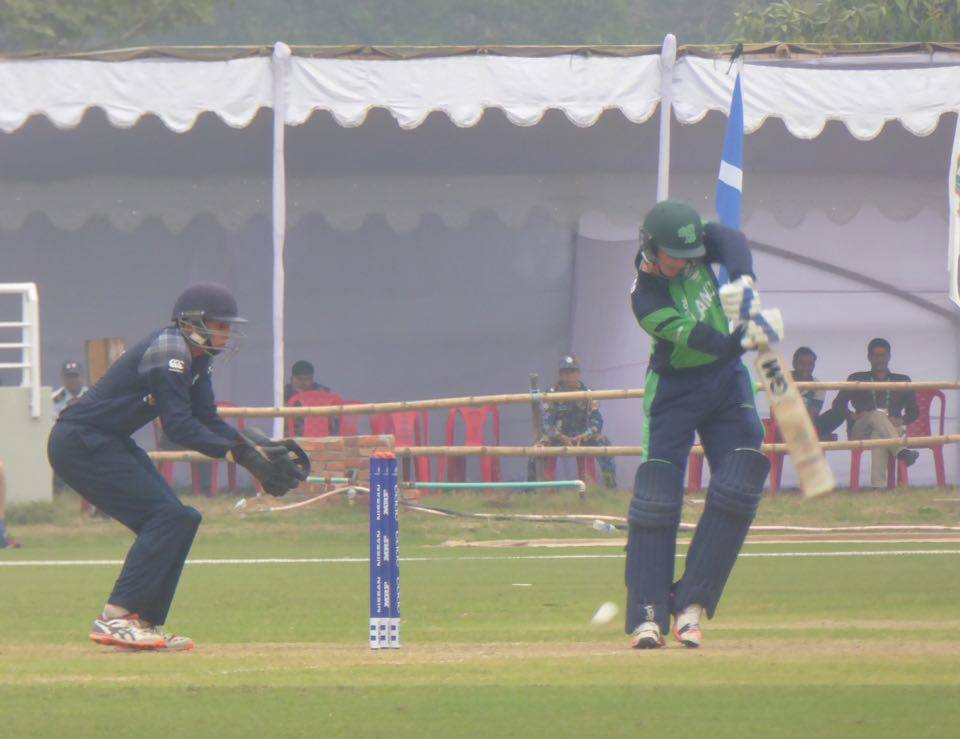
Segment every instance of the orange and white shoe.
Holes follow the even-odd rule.
[[[698,604],[691,604],[675,615],[673,634],[676,639],[688,648],[698,648],[701,644],[701,633],[700,622],[704,608]]]
[[[107,619],[102,614],[94,622],[93,629],[89,636],[91,640],[99,644],[130,649],[147,650],[165,649],[165,641],[154,629],[140,619],[137,614],[127,614],[118,618]]]
[[[653,649],[665,646],[665,642],[658,624],[652,621],[648,621],[639,625],[631,634],[631,646],[635,649]]]
[[[151,626],[152,631],[163,639],[164,645],[160,650],[171,651],[188,651],[194,649],[195,645],[194,641],[188,637],[163,631],[159,627]]]

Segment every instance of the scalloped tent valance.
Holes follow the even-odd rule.
[[[655,176],[602,173],[590,175],[467,175],[455,176],[379,175],[321,178],[290,178],[287,182],[287,226],[292,229],[304,218],[317,215],[338,232],[355,231],[371,218],[383,217],[396,234],[415,230],[424,218],[436,216],[450,229],[463,229],[477,213],[492,212],[507,226],[518,227],[536,210],[547,212],[554,221],[574,228],[584,213],[600,213],[623,231],[623,239],[636,238],[638,203],[650,198],[655,189]],[[253,219],[271,217],[270,179],[219,177],[151,181],[129,176],[113,175],[38,183],[0,181],[0,233],[19,231],[31,215],[41,214],[62,231],[76,231],[96,218],[106,218],[117,231],[135,231],[148,219],[158,218],[170,232],[179,233],[193,221],[209,214],[225,229],[237,232]],[[780,226],[796,229],[811,213],[819,213],[837,226],[847,223],[866,207],[874,207],[889,221],[909,220],[925,209],[932,209],[942,220],[942,183],[928,178],[912,180],[906,188],[899,179],[858,176],[829,177],[760,174],[750,176],[751,193],[742,212],[746,222],[759,213],[769,213]],[[693,202],[697,193],[709,192],[716,181],[712,175],[678,175],[672,179],[675,194]]]
[[[536,125],[548,109],[560,110],[577,126],[591,126],[605,110],[618,109],[633,122],[643,122],[655,111],[664,91],[670,88],[676,117],[683,123],[697,122],[710,110],[727,110],[732,84],[726,59],[701,57],[683,49],[664,79],[660,57],[644,46],[635,55],[608,49],[547,52],[527,49],[525,57],[474,52],[433,56],[292,56],[280,60],[251,53],[217,56],[213,54],[149,55],[144,53],[87,58],[11,58],[0,60],[0,90],[4,90],[0,116],[0,131],[13,132],[34,115],[44,115],[61,128],[75,127],[89,108],[102,108],[114,126],[130,127],[146,114],[157,115],[172,131],[188,131],[202,112],[213,112],[229,126],[246,126],[260,108],[274,105],[274,79],[284,80],[285,122],[300,125],[316,111],[327,111],[343,126],[361,126],[370,108],[388,109],[402,128],[416,128],[432,113],[441,112],[458,126],[474,126],[489,108],[501,109],[516,126]],[[887,122],[898,121],[916,136],[930,134],[942,114],[960,109],[960,54],[951,48],[924,55],[911,48],[898,53],[783,58],[760,54],[748,58],[745,80],[745,122],[750,132],[772,117],[782,119],[793,136],[815,138],[829,120],[841,121],[859,140],[875,137]],[[274,75],[272,65],[288,65],[283,75]]]

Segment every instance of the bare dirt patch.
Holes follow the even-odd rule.
[[[104,657],[108,662],[119,659],[130,665],[137,661],[178,660],[179,665],[216,668],[221,675],[278,670],[317,669],[370,665],[417,665],[462,664],[524,660],[558,660],[603,658],[636,659],[636,652],[630,649],[625,636],[611,634],[611,640],[602,642],[508,642],[407,644],[398,650],[373,651],[362,645],[319,643],[237,643],[201,645],[189,654],[151,654],[73,646],[61,647],[21,645],[2,648],[3,656],[25,661],[61,658]],[[707,646],[695,652],[702,659],[745,658],[799,660],[845,656],[884,659],[923,658],[960,659],[960,641],[920,639],[893,644],[889,641],[870,639],[826,639],[817,637],[781,639],[709,639],[709,630],[720,636],[726,630],[745,630],[786,629],[795,631],[831,629],[841,631],[864,626],[863,622],[831,621],[813,621],[770,625],[734,623],[727,627],[717,624],[709,626]],[[49,675],[9,674],[0,677],[0,684],[8,685],[74,683],[125,683],[140,680],[139,675],[101,675],[85,672],[80,674]],[[870,627],[908,630],[917,626],[913,623],[887,621],[880,623],[870,623]],[[664,652],[688,653],[693,651],[669,642]],[[939,625],[954,630],[960,622]]]

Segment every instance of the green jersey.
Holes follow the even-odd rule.
[[[739,339],[730,336],[728,323],[719,300],[716,279],[707,263],[720,262],[726,266],[732,279],[752,272],[752,262],[745,238],[741,232],[712,223],[706,225],[704,240],[707,252],[704,258],[691,260],[677,276],[670,278],[654,273],[639,270],[631,294],[632,307],[639,324],[653,339],[650,369],[658,372],[704,366],[721,359],[740,356]]]

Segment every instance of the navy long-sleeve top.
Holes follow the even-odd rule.
[[[61,420],[86,425],[112,435],[129,436],[159,415],[167,437],[176,444],[214,457],[222,457],[242,440],[235,429],[220,418],[217,413],[211,379],[212,357],[205,355],[195,358],[191,354],[186,340],[177,326],[170,326],[151,334],[122,355],[93,387],[61,414]]]

